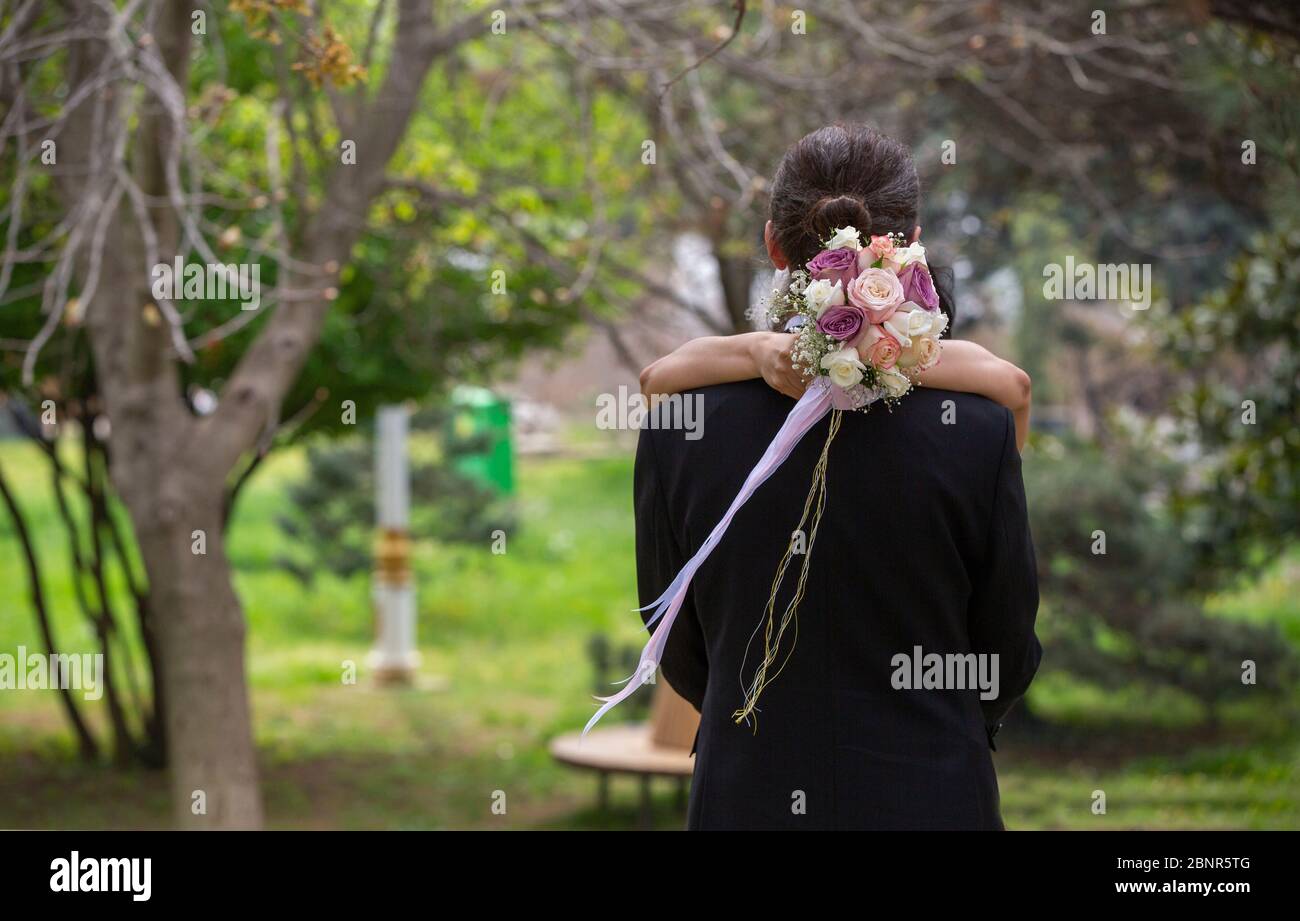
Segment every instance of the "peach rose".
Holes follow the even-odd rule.
[[[913,338],[910,346],[903,350],[897,362],[899,368],[914,368],[920,371],[927,370],[937,364],[940,356],[940,348],[938,340],[929,336]]]
[[[895,337],[878,326],[870,326],[860,338],[857,348],[864,361],[879,369],[888,369],[894,367],[902,353],[901,345]]]

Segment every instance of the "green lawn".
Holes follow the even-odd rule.
[[[587,642],[600,631],[622,644],[637,644],[629,457],[601,460],[526,459],[520,469],[521,530],[509,536],[505,555],[493,555],[488,547],[421,544],[416,551],[424,680],[413,690],[376,689],[365,677],[364,662],[372,630],[367,579],[322,577],[308,590],[274,566],[284,481],[302,472],[302,456],[292,450],[269,460],[242,498],[229,543],[250,625],[250,670],[269,821],[274,827],[441,828],[626,827],[635,824],[636,788],[631,780],[615,784],[613,813],[596,814],[593,778],[554,765],[545,751],[549,737],[580,727],[591,711]],[[1013,723],[998,758],[1007,823],[1019,828],[1300,827],[1300,738],[1290,714],[1235,711],[1217,738],[1190,726],[1178,703],[1137,694],[1106,697],[1048,674],[1040,691],[1042,709],[1079,725],[1065,740],[1018,740]],[[0,827],[158,826],[167,822],[165,783],[160,774],[79,764],[53,693],[0,692]],[[41,467],[28,447],[5,443],[0,458],[37,531],[61,643],[91,650],[66,575],[67,552]],[[1279,618],[1294,641],[1300,620],[1300,568],[1294,555],[1258,584],[1214,602],[1222,616]],[[26,602],[24,570],[7,516],[0,515],[0,652],[39,645]],[[661,826],[682,822],[666,784],[657,803]],[[348,659],[362,667],[360,683],[345,686],[340,677]],[[1106,792],[1107,815],[1091,813],[1094,790]],[[506,793],[506,814],[492,813],[493,793]]]

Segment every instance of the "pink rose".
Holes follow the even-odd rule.
[[[806,267],[814,279],[825,279],[833,284],[837,281],[841,282],[846,288],[857,274],[857,251],[849,248],[840,248],[832,250],[824,250],[807,263]]]
[[[898,277],[893,273],[883,269],[869,268],[860,273],[846,288],[846,293],[849,303],[865,311],[869,322],[877,325],[889,319],[904,300],[903,289]]]

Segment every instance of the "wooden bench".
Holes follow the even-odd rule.
[[[598,807],[607,811],[609,804],[609,777],[614,774],[634,775],[640,778],[640,823],[643,828],[653,828],[652,784],[654,777],[668,777],[677,779],[677,796],[679,807],[684,807],[688,780],[693,773],[694,757],[691,751],[700,716],[691,705],[673,691],[666,682],[658,681],[654,688],[649,722],[598,726],[583,739],[580,732],[567,733],[554,739],[548,748],[556,760],[571,767],[595,771],[599,774]]]

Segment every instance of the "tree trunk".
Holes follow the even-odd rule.
[[[724,307],[734,332],[747,332],[754,329],[754,325],[747,315],[755,272],[752,256],[724,255],[716,241],[714,247],[724,299]]]
[[[99,287],[86,316],[97,376],[112,428],[110,476],[130,516],[150,584],[149,639],[155,643],[175,820],[180,828],[260,828],[262,813],[244,664],[244,622],[223,544],[221,516],[225,478],[231,466],[211,440],[200,437],[198,421],[186,406],[169,330],[152,301],[145,229],[125,200],[104,249]],[[168,263],[181,250],[179,224],[169,204],[165,159],[178,137],[161,100],[147,96],[134,131],[132,171],[141,191],[152,199],[146,206],[158,262]],[[152,31],[162,66],[183,90],[188,82],[190,35],[188,4],[159,4]],[[97,142],[95,109],[83,102],[80,119],[70,120],[63,145],[86,174],[108,162],[90,156]],[[74,83],[89,79],[104,52],[100,44],[88,43]],[[108,12],[88,5],[85,18],[105,31]],[[66,192],[73,201],[86,191],[73,168]],[[253,441],[240,435],[237,444],[221,444],[222,449],[242,454]],[[193,531],[203,531],[207,553],[192,553]],[[115,111],[121,95],[108,98]]]
[[[221,528],[222,506],[220,489],[200,489],[181,473],[159,487],[165,495],[184,496],[183,501],[165,502],[150,528],[137,521],[141,550],[150,578],[163,693],[166,739],[176,825],[186,829],[259,829],[263,819],[245,669],[245,624],[241,605],[234,590]],[[206,553],[194,553],[193,531],[203,531]]]
[[[156,644],[174,810],[181,828],[257,828],[263,819],[244,663],[245,625],[224,548],[223,511],[226,478],[265,432],[275,430],[281,403],[320,333],[338,278],[338,270],[364,226],[371,201],[383,189],[385,169],[403,137],[433,59],[483,30],[480,16],[471,15],[438,33],[428,0],[401,0],[392,52],[380,88],[347,124],[348,135],[365,139],[367,155],[355,165],[337,165],[325,178],[325,203],[294,237],[301,262],[313,267],[290,275],[290,288],[317,291],[318,295],[281,301],[227,380],[216,412],[199,420],[186,406],[169,329],[152,301],[146,239],[155,242],[157,260],[167,264],[182,249],[180,229],[168,199],[166,155],[177,138],[160,101],[152,98],[142,105],[133,139],[133,172],[149,201],[144,207],[153,231],[147,235],[129,206],[120,204],[116,231],[105,245],[99,286],[86,314],[98,377],[112,427],[111,478],[131,517],[150,584],[149,619]],[[182,90],[188,84],[189,6],[160,3],[152,34],[164,66]],[[83,101],[84,117],[68,125],[63,143],[87,169],[103,167],[86,153],[95,149],[97,114]],[[94,5],[86,7],[87,20],[104,19],[112,14]],[[192,552],[195,531],[202,531],[206,553]],[[70,201],[84,191],[79,180],[66,186]],[[90,78],[95,60],[89,55],[79,81]]]
[[[244,663],[245,626],[224,546],[222,521],[226,467],[212,461],[212,446],[196,435],[197,422],[179,398],[180,388],[175,365],[166,352],[166,326],[140,319],[149,295],[134,267],[144,262],[137,234],[122,233],[106,259],[102,282],[108,290],[89,319],[96,365],[112,424],[111,478],[129,513],[149,582],[149,622],[160,679],[158,700],[162,703],[174,817],[180,828],[241,829],[261,827],[262,812]],[[193,553],[194,531],[202,531],[206,553]],[[123,214],[122,225],[131,227],[131,216]]]

